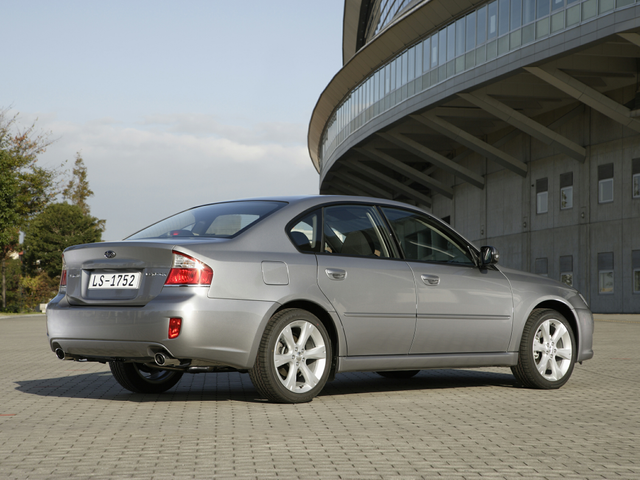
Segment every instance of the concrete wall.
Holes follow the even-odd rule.
[[[494,245],[500,250],[502,265],[535,272],[536,259],[548,259],[548,277],[560,280],[560,257],[572,255],[573,259],[573,284],[587,299],[595,313],[640,313],[640,293],[633,293],[632,272],[632,250],[640,250],[640,199],[632,199],[632,159],[640,157],[640,136],[596,112],[586,107],[584,113],[556,129],[559,133],[587,148],[587,159],[582,163],[558,153],[552,148],[522,133],[501,149],[529,163],[528,175],[524,178],[474,154],[467,157],[462,164],[485,176],[486,185],[483,190],[455,180],[444,174],[437,175],[438,179],[455,185],[453,201],[436,194],[431,211],[439,217],[450,216],[452,225],[477,245]],[[614,294],[599,293],[598,253],[614,252]],[[614,202],[601,204],[598,200],[598,166],[614,163]],[[560,210],[560,174],[573,172],[573,208]],[[547,177],[548,181],[548,212],[540,214],[536,212],[536,180]],[[558,112],[536,120],[548,124],[560,116]]]

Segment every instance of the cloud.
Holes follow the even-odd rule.
[[[107,118],[78,123],[60,121],[50,115],[39,115],[38,127],[51,132],[58,139],[41,159],[48,164],[55,165],[67,159],[72,161],[76,152],[80,152],[87,167],[90,186],[95,194],[89,201],[93,215],[107,220],[106,240],[120,239],[157,220],[194,205],[229,199],[248,197],[305,194],[315,194],[318,190],[318,176],[309,159],[306,144],[306,125],[259,124],[248,127],[227,125],[210,116],[184,115],[147,117],[135,125],[129,125]]]
[[[155,130],[167,131],[172,133],[223,138],[239,143],[248,144],[299,144],[306,136],[306,125],[291,123],[278,122],[253,124],[249,127],[245,126],[247,122],[241,118],[243,125],[235,125],[222,122],[212,115],[198,114],[175,114],[171,115],[154,115],[146,116],[141,124],[142,127]]]

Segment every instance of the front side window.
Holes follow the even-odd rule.
[[[324,211],[323,238],[321,253],[386,258],[393,257],[387,240],[385,239],[383,223],[374,207],[361,205],[341,205],[326,207]]]
[[[474,261],[466,245],[451,232],[427,218],[415,212],[383,207],[382,210],[388,221],[402,249],[406,260],[438,263],[459,264],[474,266]]]

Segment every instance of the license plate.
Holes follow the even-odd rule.
[[[137,289],[139,286],[141,275],[140,273],[116,273],[112,274],[92,274],[90,278],[89,289]]]

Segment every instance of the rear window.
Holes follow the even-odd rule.
[[[167,238],[175,237],[228,238],[237,235],[267,216],[286,205],[286,202],[264,201],[242,201],[236,202],[219,203],[192,208],[167,218],[144,229],[126,238],[128,240]]]

